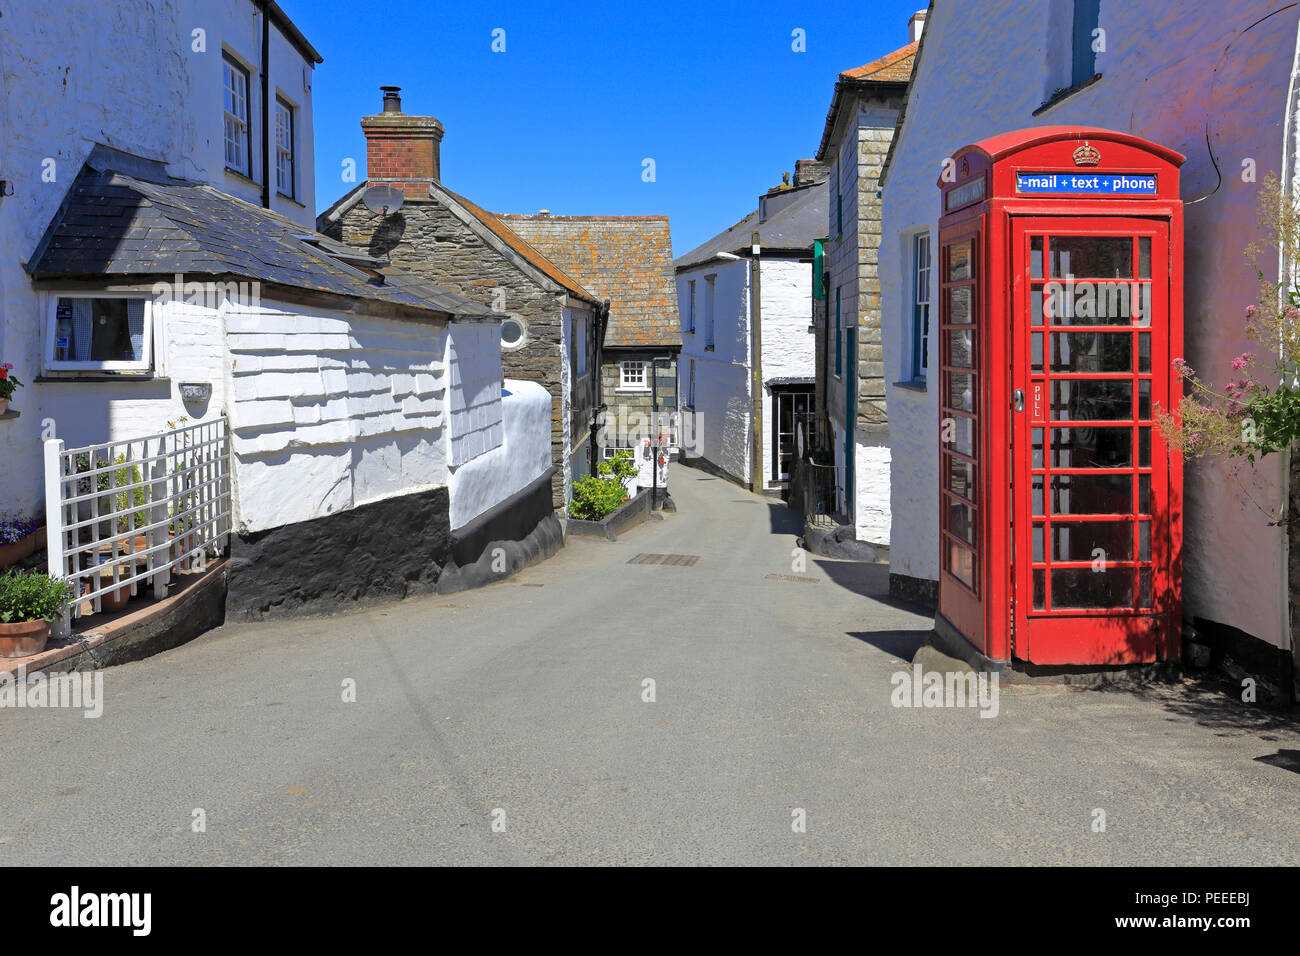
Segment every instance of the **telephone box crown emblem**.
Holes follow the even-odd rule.
[[[1093,167],[1099,165],[1101,159],[1101,155],[1098,149],[1085,141],[1085,143],[1077,148],[1072,155],[1076,166],[1086,166]]]

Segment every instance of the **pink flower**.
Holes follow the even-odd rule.
[[[1234,371],[1244,369],[1253,359],[1253,353],[1247,352],[1235,358],[1232,362],[1232,368]]]
[[[1254,316],[1257,311],[1257,306],[1251,305],[1246,308],[1245,313],[1246,318],[1250,319]]]

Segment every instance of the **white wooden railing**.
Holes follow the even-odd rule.
[[[222,417],[144,437],[69,449],[57,438],[44,443],[45,482],[49,573],[72,583],[74,597],[64,614],[101,613],[106,595],[113,601],[140,594],[147,585],[157,601],[166,597],[173,570],[200,570],[228,547],[231,522],[229,443],[227,421]]]

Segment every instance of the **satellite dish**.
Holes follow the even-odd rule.
[[[397,187],[389,185],[376,185],[367,189],[363,195],[363,202],[373,212],[386,216],[396,213],[403,206],[404,196],[402,190]]]

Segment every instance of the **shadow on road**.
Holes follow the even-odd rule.
[[[803,518],[783,503],[777,502],[768,502],[771,532],[775,534],[788,534],[800,537],[803,533],[804,525]]]
[[[872,632],[849,632],[849,636],[879,649],[888,654],[906,661],[911,661],[919,648],[924,645],[930,634],[930,630],[884,630]]]
[[[1189,719],[1223,737],[1254,733],[1263,741],[1274,741],[1280,739],[1273,734],[1300,734],[1300,707],[1278,708],[1242,701],[1240,686],[1216,675],[1203,675],[1172,683],[1156,683],[1133,686],[1113,685],[1105,688],[1103,692],[1123,694],[1161,706],[1172,715],[1168,720]]]

